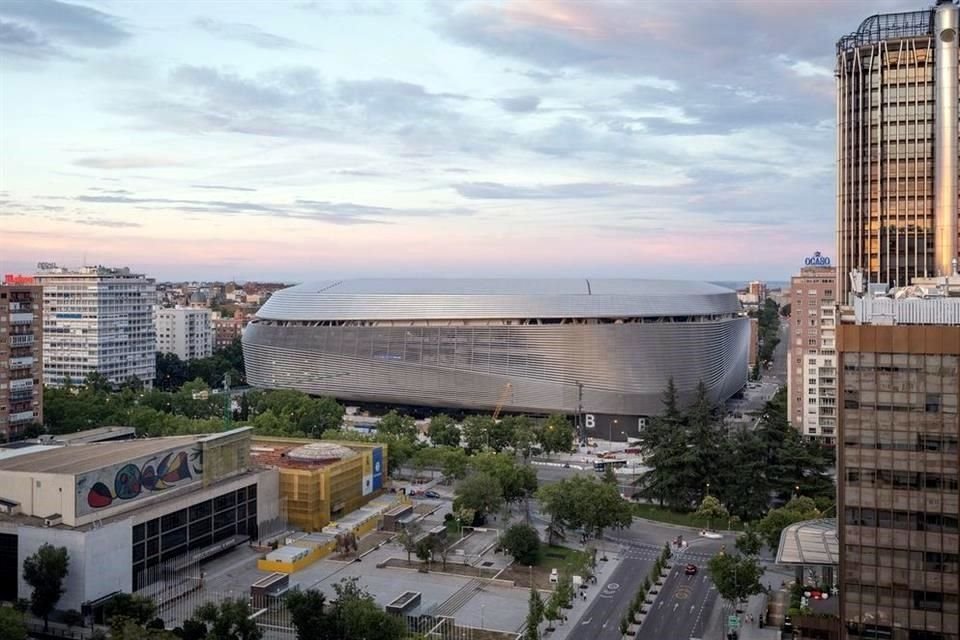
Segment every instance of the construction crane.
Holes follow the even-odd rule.
[[[510,398],[512,394],[512,384],[508,382],[502,388],[493,416],[494,422],[498,419],[503,407]]]

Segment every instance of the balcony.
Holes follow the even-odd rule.
[[[27,335],[10,335],[10,343],[11,347],[20,347],[32,345],[34,342],[34,337],[31,333]]]
[[[34,319],[33,314],[28,312],[26,313],[15,313],[11,312],[9,315],[10,319],[10,323],[13,325],[28,325],[33,323]]]
[[[35,360],[32,356],[28,356],[24,357],[14,357],[9,360],[9,367],[11,370],[15,370],[27,368],[31,368]]]
[[[33,411],[22,411],[24,412],[12,413],[9,416],[9,422],[11,425],[34,421]]]

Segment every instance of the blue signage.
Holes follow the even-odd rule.
[[[372,452],[373,469],[372,478],[372,490],[375,491],[381,489],[383,485],[383,453],[381,448],[377,447]]]
[[[830,258],[826,256],[821,255],[821,252],[817,251],[812,256],[805,258],[804,262],[805,266],[826,267],[830,267]]]

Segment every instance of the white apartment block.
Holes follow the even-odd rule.
[[[45,384],[56,387],[63,386],[68,380],[75,384],[81,384],[90,373],[98,372],[114,383],[122,383],[135,375],[147,388],[152,387],[155,376],[155,354],[156,342],[153,316],[156,299],[155,281],[125,268],[119,269],[95,266],[71,270],[49,263],[40,263],[34,282],[43,286],[43,375]]]
[[[177,307],[158,309],[156,315],[156,351],[175,354],[182,360],[187,361],[211,356],[213,351],[214,335],[212,328],[212,315],[210,309]]]
[[[788,412],[792,425],[808,438],[816,438],[831,443],[835,441],[837,424],[837,380],[836,335],[837,314],[835,301],[836,279],[835,269],[825,266],[805,266],[800,273],[791,279],[791,301],[788,379]],[[825,260],[817,254],[817,260]]]

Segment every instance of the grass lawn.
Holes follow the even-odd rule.
[[[683,513],[674,511],[652,504],[639,503],[634,505],[635,516],[660,522],[696,528],[706,528],[708,523],[706,519],[698,518],[692,513]],[[727,530],[728,521],[716,521],[712,523],[714,530]],[[739,522],[733,522],[730,530],[739,531],[743,529],[743,524]]]
[[[545,545],[541,548],[537,566],[548,571],[555,568],[561,573],[566,569],[570,569],[582,565],[589,557],[586,552],[559,546],[547,546]]]

